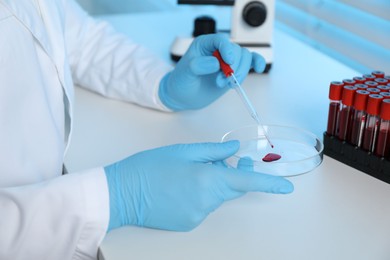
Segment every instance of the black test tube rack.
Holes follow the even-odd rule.
[[[361,171],[371,176],[390,184],[390,161],[382,157],[377,156],[369,152],[363,150],[344,141],[339,140],[336,136],[330,136],[325,132],[323,136],[324,146],[324,154],[341,162],[352,167]]]

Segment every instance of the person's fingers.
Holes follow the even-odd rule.
[[[226,87],[227,86],[228,86],[229,81],[223,73],[221,72],[222,73],[218,73],[216,79],[216,83],[217,87],[222,88]]]
[[[239,159],[237,166],[238,169],[249,171],[253,171],[254,167],[253,160],[249,157],[244,157]],[[213,165],[216,165],[224,167],[229,167],[225,161],[215,161],[214,160]]]
[[[242,48],[237,44],[231,42],[227,36],[222,34],[211,34],[209,35],[203,35],[196,38],[196,42],[195,46],[200,50],[202,54],[207,56],[211,55],[215,50],[219,50],[222,58],[227,64],[232,65],[238,62],[241,57],[240,55],[237,55],[237,49],[244,50],[250,52],[246,48]],[[250,68],[254,68],[255,72],[260,73],[264,71],[266,63],[265,59],[261,55],[256,52],[251,53],[252,59],[251,63]]]
[[[208,34],[210,35],[206,35],[198,36],[196,39],[196,44],[195,46],[201,51],[203,55],[212,55],[212,54],[215,50],[219,50],[223,59],[226,63],[231,64],[234,62],[233,44],[226,35],[220,34]]]
[[[252,52],[252,62],[251,66],[254,70],[254,71],[258,73],[262,73],[265,69],[266,65],[266,62],[263,56],[262,56],[257,53]]]
[[[274,176],[260,173],[245,171],[238,169],[233,169],[229,168],[225,169],[220,169],[224,171],[225,176],[225,180],[228,186],[232,189],[236,191],[245,192],[256,191],[263,192],[281,194],[285,194],[290,193],[295,189],[292,183],[286,179],[278,176]]]
[[[240,158],[240,160],[239,160],[237,165],[237,169],[249,171],[253,171],[254,168],[252,167],[254,166],[253,161],[250,157],[242,157],[244,158]]]
[[[234,44],[229,41],[221,41],[220,46],[218,49],[224,62],[230,65],[232,65],[233,64],[235,60],[234,49],[236,46],[236,44]]]
[[[220,70],[219,62],[218,61],[215,57],[209,56],[200,56],[192,59],[190,63],[190,68],[192,72],[196,75],[205,75],[214,73]]]
[[[190,69],[194,75],[199,76],[206,75],[218,72],[220,68],[218,60],[211,55],[217,50],[218,50],[224,62],[232,66],[233,70],[235,70],[235,75],[240,84],[245,78],[252,67],[256,73],[261,73],[265,70],[266,63],[265,59],[259,54],[254,52],[252,54],[248,49],[240,47],[238,44],[230,42],[229,38],[222,34],[213,34],[209,35],[203,35],[196,38],[193,48],[196,48],[203,56],[193,58],[190,63]],[[222,72],[217,74],[216,79],[216,87],[223,88],[228,85],[228,80]]]
[[[241,84],[245,78],[248,74],[252,64],[252,55],[247,49],[243,48],[241,48],[240,51],[240,59],[235,69],[236,71],[235,75],[237,79]]]
[[[235,44],[233,48],[234,50],[234,62],[231,66],[234,72],[234,74],[239,83],[242,83],[248,74],[250,69],[251,69],[252,63],[252,54],[246,48],[242,48],[239,46]],[[221,88],[227,86],[229,81],[223,73],[217,75],[216,82],[217,86]]]
[[[176,149],[180,149],[180,154],[188,159],[193,161],[205,163],[217,161],[221,161],[235,154],[238,150],[240,145],[239,141],[233,140],[228,142],[220,143],[196,143],[183,145],[175,148]]]
[[[222,161],[213,161],[212,164],[217,166],[224,167],[226,167],[224,168],[228,167],[226,163],[227,162],[220,160]]]

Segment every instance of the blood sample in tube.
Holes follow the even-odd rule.
[[[367,82],[367,79],[363,77],[357,76],[355,77],[353,77],[353,79],[356,83],[360,84],[365,82],[366,80]]]
[[[387,85],[388,84],[388,80],[383,78],[377,78],[373,81],[379,84],[377,85]]]
[[[364,79],[365,77],[366,81],[373,81],[376,77],[374,75],[370,74],[364,74],[363,77]]]
[[[390,99],[383,99],[381,104],[380,121],[378,135],[378,137],[375,150],[375,155],[382,157],[387,156],[385,157],[389,157],[390,149]]]
[[[332,136],[337,135],[338,129],[337,122],[338,122],[340,107],[342,95],[342,90],[344,85],[342,82],[334,81],[335,82],[331,82],[329,90],[329,108],[328,117],[327,134]]]
[[[383,78],[385,75],[385,73],[381,71],[375,70],[377,71],[373,71],[371,74],[377,78]]]
[[[381,102],[383,98],[383,96],[376,94],[370,94],[368,98],[366,111],[367,113],[366,126],[364,132],[362,148],[367,151],[372,152],[375,150],[375,146],[378,132],[379,124],[379,117]]]
[[[357,90],[354,97],[354,110],[352,127],[350,139],[348,141],[352,144],[358,147],[360,147],[362,143],[363,135],[365,127],[366,119],[366,108],[368,96],[370,95],[370,92],[363,90]]]
[[[352,121],[353,111],[353,107],[354,95],[357,88],[353,86],[344,86],[343,88],[341,106],[340,114],[339,119],[339,127],[338,138],[341,140],[345,140],[350,139]]]

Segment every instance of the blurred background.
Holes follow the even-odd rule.
[[[381,70],[390,75],[390,0],[275,0],[276,14],[275,26],[356,70],[364,74],[376,70]],[[125,13],[167,11],[183,8],[192,8],[188,6],[178,5],[176,0],[78,0],[82,7],[94,16]]]
[[[156,11],[162,11],[171,10],[177,7],[177,0],[77,0],[83,8],[93,15],[109,14],[122,13],[147,12]]]

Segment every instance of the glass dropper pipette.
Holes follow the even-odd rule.
[[[260,118],[258,114],[254,108],[248,97],[236,78],[233,70],[222,58],[220,53],[217,49],[213,54],[218,60],[220,64],[221,69],[224,74],[228,79],[231,85],[236,91],[239,96],[245,105],[250,115],[262,129],[265,137],[272,149],[274,146],[271,142],[268,136],[267,132],[264,127],[260,120]]]

